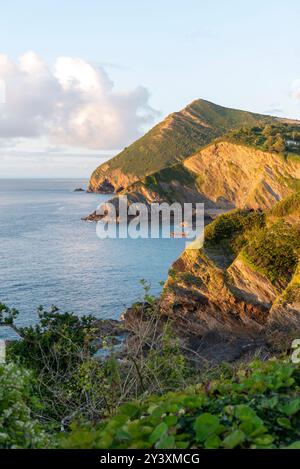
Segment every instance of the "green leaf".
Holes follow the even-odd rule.
[[[253,409],[246,405],[238,405],[235,410],[235,414],[238,419],[242,422],[239,427],[241,431],[249,437],[255,437],[262,434],[266,432],[267,430],[262,421],[257,415]]]
[[[166,423],[162,422],[155,428],[149,438],[149,442],[153,444],[160,440],[162,436],[166,434],[168,430],[168,425],[167,427]]]
[[[177,441],[176,439],[176,448],[179,449],[186,449],[190,446],[190,442],[181,441]]]
[[[165,422],[168,427],[170,427],[175,426],[178,420],[178,417],[171,415],[164,417],[164,424]]]
[[[300,449],[300,441],[297,441],[293,443],[287,447],[285,448],[288,449]]]
[[[167,435],[163,435],[161,439],[159,441],[155,446],[156,449],[174,449],[176,448],[175,439],[173,436]]]
[[[250,407],[246,405],[237,405],[235,411],[235,415],[242,421],[243,421],[257,417],[256,413]]]
[[[223,442],[224,447],[228,449],[232,449],[240,445],[245,441],[246,437],[244,433],[240,430],[235,430],[224,439]]]
[[[209,413],[204,413],[198,417],[195,421],[194,425],[194,429],[196,433],[196,440],[200,442],[204,442],[209,436],[216,432],[219,426],[219,418]]]
[[[292,427],[290,422],[288,418],[282,417],[278,418],[277,421],[278,425],[284,428],[291,429]]]
[[[291,400],[290,402],[284,405],[282,409],[285,414],[289,416],[296,414],[300,409],[300,399],[298,398]]]
[[[121,413],[124,415],[126,415],[131,418],[136,416],[139,411],[139,406],[135,404],[127,403],[129,404],[124,404],[121,408]]]
[[[218,435],[212,435],[208,437],[204,445],[206,449],[218,449],[221,445],[221,441]]]
[[[271,435],[263,435],[261,436],[260,436],[255,439],[255,443],[258,445],[262,446],[266,446],[270,445],[274,441],[274,437]]]

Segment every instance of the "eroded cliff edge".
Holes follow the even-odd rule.
[[[186,250],[172,266],[160,302],[161,314],[171,317],[190,333],[202,335],[211,330],[241,334],[247,331],[259,332],[265,330],[289,328],[300,329],[300,282],[299,271],[300,249],[300,192],[290,196],[267,212],[250,209],[237,209],[221,216],[206,228],[204,246],[199,250]]]
[[[300,157],[292,155],[286,155],[265,151],[252,147],[226,141],[220,141],[210,145],[187,158],[182,162],[154,173],[131,185],[110,200],[118,208],[118,195],[126,195],[129,204],[137,202],[148,205],[153,202],[188,202],[192,203],[203,202],[206,210],[217,209],[230,210],[234,208],[243,208],[268,209],[281,200],[295,192],[299,188],[300,172]],[[97,213],[95,212],[86,219],[97,220]]]

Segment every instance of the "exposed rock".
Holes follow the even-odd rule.
[[[256,148],[248,147],[227,142],[217,142],[197,152],[182,163],[161,171],[127,186],[126,190],[118,191],[120,195],[127,195],[129,204],[141,202],[149,206],[152,202],[177,202],[183,204],[187,202],[192,203],[204,203],[205,211],[218,210],[228,211],[234,208],[240,208],[247,207],[257,209],[269,209],[279,201],[292,194],[298,186],[297,185],[300,178],[300,157],[296,159],[286,160],[279,154],[262,151]],[[117,201],[115,197],[109,201],[116,205]],[[86,218],[94,220],[94,216]]]
[[[85,190],[83,188],[79,187],[80,188],[76,188],[75,187],[74,192],[85,192]]]
[[[112,194],[115,192],[115,188],[113,184],[106,178],[105,178],[100,182],[98,183],[96,187],[92,188],[91,189],[91,185],[89,185],[88,192],[95,192],[103,194]]]
[[[247,332],[256,334],[272,327],[280,327],[288,324],[292,327],[300,327],[300,299],[299,266],[294,262],[300,255],[300,212],[296,206],[298,222],[294,225],[266,216],[260,212],[246,211],[234,211],[220,217],[206,229],[206,240],[203,248],[199,250],[186,250],[172,266],[160,301],[161,313],[172,318],[188,331],[202,335],[211,330],[242,335]]]

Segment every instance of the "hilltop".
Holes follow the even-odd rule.
[[[90,191],[106,193],[118,192],[126,188],[131,184],[144,177],[183,160],[202,147],[206,146],[216,138],[233,129],[245,126],[254,126],[263,123],[277,122],[277,118],[244,111],[227,108],[201,99],[194,101],[182,110],[171,114],[142,137],[109,161],[99,166],[90,177],[89,187]]]

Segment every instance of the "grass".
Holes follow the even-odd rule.
[[[292,214],[296,214],[300,216],[300,191],[290,196],[279,202],[270,210],[270,216],[284,217]]]
[[[229,248],[233,253],[237,253],[246,242],[248,232],[254,230],[258,230],[265,225],[265,215],[259,211],[254,211],[237,209],[220,216],[212,223],[206,227],[205,234],[205,247],[210,247],[222,245],[228,249]]]
[[[272,283],[284,288],[289,282],[294,274],[297,265],[300,252],[300,241],[299,230],[284,221],[280,220],[270,227],[266,227],[259,230],[242,251],[241,256],[250,266],[268,278]]]
[[[104,173],[109,175],[109,171],[117,169],[126,174],[130,174],[141,178],[183,160],[201,148],[207,145],[231,129],[243,126],[253,126],[262,121],[268,122],[275,120],[265,116],[248,112],[225,108],[203,100],[196,100],[183,111],[173,114],[161,123],[157,125],[147,133],[104,165],[109,167]],[[102,165],[93,172],[92,178],[97,181],[103,176]]]

